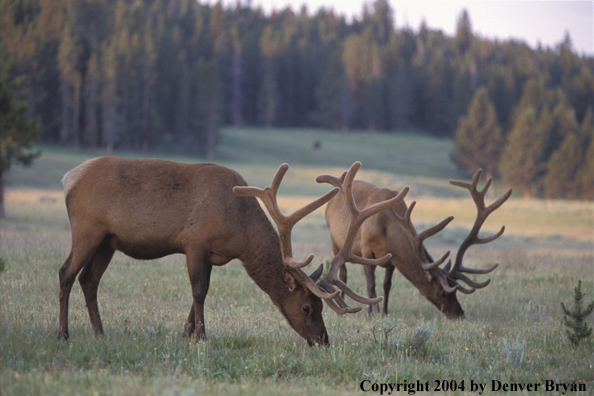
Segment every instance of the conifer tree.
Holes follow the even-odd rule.
[[[594,200],[594,138],[591,140],[584,153],[584,160],[582,164],[578,174],[578,178],[580,185],[581,197],[584,199]]]
[[[455,134],[456,139],[454,157],[455,161],[462,167],[470,173],[474,172],[478,168],[482,168],[489,174],[493,174],[496,172],[503,141],[494,106],[491,102],[488,95],[487,89],[485,87],[478,89],[470,104],[467,115],[461,119]]]
[[[61,120],[60,143],[65,144],[72,141],[76,147],[80,142],[79,129],[80,103],[82,80],[81,74],[77,68],[81,49],[78,41],[79,39],[74,25],[76,20],[71,14],[63,30],[57,57],[57,62],[60,73],[60,90],[62,106],[61,113],[62,115]],[[68,10],[73,8],[74,4],[68,3]]]
[[[594,309],[594,300],[583,310],[582,305],[582,301],[585,294],[581,292],[581,279],[574,291],[574,307],[572,311],[568,310],[562,302],[561,305],[564,312],[564,319],[565,325],[570,328],[566,332],[572,344],[577,347],[581,341],[587,339],[591,336],[593,331],[586,321],[587,316],[591,314]]]
[[[542,164],[541,159],[544,148],[544,144],[537,124],[536,111],[532,108],[527,108],[517,119],[511,132],[509,133],[499,166],[504,182],[523,192],[525,197],[529,197],[532,193],[533,187],[542,171]]]
[[[580,147],[578,138],[575,133],[570,133],[564,139],[559,149],[554,152],[547,164],[547,173],[544,181],[545,195],[549,198],[565,198],[574,199],[579,197],[580,183],[578,179],[578,172],[582,164],[582,148]]]
[[[316,90],[316,99],[318,111],[313,116],[314,121],[324,127],[336,130],[340,130],[342,126],[342,116],[341,97],[345,90],[346,81],[340,51],[336,48],[329,56],[319,85]]]
[[[466,53],[470,48],[472,44],[473,39],[473,35],[472,28],[470,20],[468,13],[466,9],[464,9],[458,19],[457,24],[457,28],[456,35],[454,39],[454,43],[455,49],[459,55]]]
[[[10,69],[11,63],[1,40],[0,42],[0,218],[5,218],[4,199],[4,176],[13,164],[17,163],[27,166],[39,155],[38,151],[32,148],[33,143],[39,136],[39,125],[29,118],[28,108],[23,87],[23,79],[11,76]]]
[[[583,162],[577,176],[580,186],[580,196],[584,199],[594,200],[594,112],[592,111],[592,107],[588,107],[579,131],[579,144],[583,149]]]

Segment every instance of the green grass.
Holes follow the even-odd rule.
[[[349,167],[354,161],[361,161],[364,165],[359,175],[366,180],[392,188],[401,188],[407,184],[420,195],[460,196],[460,192],[447,183],[448,178],[466,177],[459,173],[448,158],[453,146],[453,140],[440,139],[409,133],[353,133],[345,134],[312,130],[290,130],[235,128],[223,129],[216,157],[214,161],[238,170],[251,185],[264,186],[270,182],[268,170],[277,168],[283,162],[300,169],[298,174],[292,174],[291,190],[284,192],[294,195],[305,195],[318,194],[327,188],[310,182],[320,168],[329,173],[338,174]],[[82,150],[74,153],[70,150],[42,145],[42,156],[34,162],[32,168],[15,167],[9,178],[9,184],[12,188],[61,189],[60,181],[64,173],[87,159],[106,154],[101,151]],[[155,156],[182,162],[206,162],[205,158],[194,158],[172,154],[166,149],[161,152],[145,155],[120,151],[116,155],[128,158]],[[318,140],[322,143],[320,150],[312,149],[312,143]]]
[[[430,177],[446,177],[458,174],[448,155],[453,149],[453,139],[438,139],[422,134],[414,134],[410,132],[386,133],[350,133],[328,132],[321,133],[317,130],[266,129],[230,128],[223,130],[218,156],[224,161],[242,163],[251,162],[256,157],[258,162],[273,165],[283,162],[313,165],[348,167],[355,161],[360,161],[369,168],[399,174]],[[315,141],[320,143],[319,149],[313,149]]]
[[[72,287],[69,342],[56,340],[58,321],[58,271],[70,250],[70,234],[59,181],[66,170],[97,154],[44,147],[44,155],[28,170],[15,170],[7,197],[8,219],[0,224],[0,255],[6,266],[0,274],[0,395],[179,395],[212,394],[245,395],[322,395],[365,394],[359,388],[361,381],[386,382],[452,380],[465,382],[468,395],[470,381],[490,384],[492,379],[508,383],[580,382],[587,385],[588,394],[594,389],[594,346],[588,342],[574,350],[565,333],[560,302],[570,303],[579,279],[589,301],[594,296],[593,203],[512,199],[493,215],[485,229],[491,232],[505,223],[507,230],[503,238],[485,247],[472,248],[466,256],[471,267],[499,261],[500,267],[490,275],[491,285],[470,295],[458,295],[468,319],[461,321],[446,320],[404,277],[394,274],[388,319],[361,313],[341,317],[326,308],[324,317],[332,345],[328,348],[311,348],[291,329],[266,295],[254,284],[237,261],[214,270],[206,305],[206,327],[209,340],[203,344],[179,335],[191,304],[191,292],[183,255],[153,261],[139,262],[117,253],[99,286],[99,303],[106,335],[100,339],[93,336],[79,283]],[[428,245],[431,252],[455,248],[472,224],[469,198],[456,198],[456,192],[447,186],[447,178],[464,176],[430,172],[431,167],[439,167],[438,155],[425,169],[419,164],[420,177],[366,165],[374,159],[362,153],[364,168],[358,176],[387,187],[407,179],[417,184],[412,199],[419,200],[412,220],[421,229],[452,213],[456,216],[454,224]],[[266,186],[279,164],[286,161],[292,165],[282,190],[281,209],[291,211],[328,187],[315,187],[314,176],[322,172],[337,174],[347,166],[329,154],[328,164],[297,153],[271,153],[265,158],[240,158],[242,141],[224,142],[232,134],[254,134],[262,140],[249,149],[265,151],[269,131],[229,130],[223,139],[221,162],[239,170],[251,184]],[[296,227],[294,238],[297,259],[314,252],[317,262],[330,258],[329,239],[321,210]],[[360,267],[349,265],[349,285],[364,295],[365,281]],[[302,138],[287,138],[287,145],[312,145],[304,136],[318,137],[313,131],[282,131]],[[350,151],[360,136],[327,135],[336,137]],[[400,136],[370,135],[376,144],[382,140]],[[421,142],[414,136],[404,135],[405,142]],[[382,270],[378,270],[378,291],[381,295]],[[191,161],[186,157],[166,156],[178,160]]]

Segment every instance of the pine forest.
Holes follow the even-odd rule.
[[[393,9],[387,0],[375,0],[363,8],[361,17],[350,20],[330,10],[286,9],[267,14],[243,1],[227,8],[221,4],[206,5],[194,0],[0,0],[0,62],[10,64],[11,77],[22,78],[31,117],[39,122],[41,143],[75,147],[147,151],[167,144],[184,153],[214,158],[220,127],[229,126],[316,128],[359,133],[413,131],[456,140],[451,157],[460,167],[472,172],[479,166],[523,194],[553,198],[594,199],[594,57],[574,52],[569,34],[554,47],[533,48],[522,42],[487,39],[473,33],[471,17],[465,10],[454,23],[457,28],[453,38],[426,26],[395,28],[399,9]]]

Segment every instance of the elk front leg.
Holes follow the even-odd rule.
[[[385,276],[384,281],[383,287],[384,289],[384,299],[382,315],[387,317],[388,313],[388,301],[392,283],[392,279],[395,267],[390,263],[386,268]]]
[[[184,333],[190,334],[195,331],[196,340],[205,340],[206,338],[204,315],[204,302],[209,289],[210,278],[212,266],[207,259],[207,254],[202,252],[187,254],[187,261],[188,271],[192,289],[193,301],[193,305],[184,328]]]
[[[100,281],[112,258],[115,250],[105,242],[97,249],[92,261],[87,264],[79,277],[79,281],[84,295],[89,316],[95,336],[103,335],[103,329],[98,307],[97,298],[97,292]]]
[[[346,284],[347,283],[348,273],[346,266],[346,263],[344,263],[339,269],[339,278],[342,282]],[[341,296],[344,300],[345,296],[345,294],[344,290],[341,294]]]

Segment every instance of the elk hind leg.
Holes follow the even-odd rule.
[[[376,289],[375,274],[376,265],[363,265],[364,272],[366,280],[368,296],[370,299],[377,297]],[[374,311],[379,314],[379,304],[370,304],[368,307],[368,314],[370,315],[374,313]]]
[[[98,307],[97,298],[97,292],[100,281],[112,258],[115,251],[105,240],[96,251],[94,257],[83,269],[79,279],[80,284],[84,295],[89,316],[95,336],[103,335],[103,329]]]
[[[86,234],[84,237],[76,238],[73,237],[73,243],[71,251],[68,257],[59,271],[59,280],[60,288],[59,299],[60,305],[59,328],[58,339],[69,339],[68,322],[69,296],[76,277],[83,267],[92,260],[96,249],[100,242],[96,243],[88,243],[94,239]]]
[[[393,265],[387,265],[386,269],[383,287],[384,289],[384,298],[382,315],[387,317],[388,313],[388,306],[389,294],[391,289],[392,283],[392,279],[395,268]]]
[[[191,336],[194,332],[196,327],[195,318],[195,314],[194,305],[192,302],[191,310],[190,308],[189,314],[183,329],[182,334],[184,336]]]

